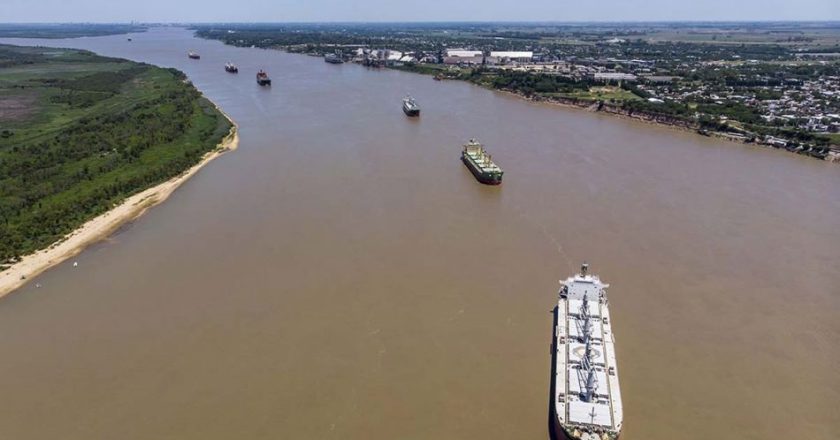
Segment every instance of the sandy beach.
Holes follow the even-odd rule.
[[[80,253],[88,246],[108,237],[122,225],[139,217],[148,209],[165,201],[177,188],[210,162],[229,151],[235,150],[239,144],[238,126],[230,117],[222,112],[232,123],[231,131],[216,148],[204,155],[200,162],[181,174],[167,181],[128,197],[109,211],[90,220],[60,240],[46,248],[25,256],[18,262],[0,273],[0,298],[12,292],[46,270]]]

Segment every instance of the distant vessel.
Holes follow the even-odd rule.
[[[482,145],[474,139],[470,139],[468,143],[463,145],[462,155],[461,156],[462,160],[479,182],[491,185],[497,185],[502,183],[503,172],[500,167],[493,162],[491,156],[487,153]]]
[[[189,51],[188,56],[191,59],[200,59],[200,55],[197,53],[193,51]]]
[[[420,107],[411,96],[407,96],[403,99],[403,103],[402,107],[405,114],[409,116],[418,116],[420,113]]]
[[[238,67],[234,64],[230,62],[229,62],[225,64],[225,70],[230,73],[238,73]]]
[[[344,63],[344,61],[341,57],[336,54],[326,54],[324,58],[324,61],[328,63],[336,64],[340,64]]]
[[[590,440],[613,440],[618,438],[621,432],[623,420],[623,411],[616,363],[615,340],[612,330],[606,290],[610,285],[602,283],[598,276],[588,274],[588,264],[583,263],[580,273],[563,281],[555,314],[556,320],[553,359],[553,414],[555,433],[559,438]]]
[[[127,41],[131,42],[132,40],[132,38],[127,38]]]
[[[257,83],[261,86],[270,86],[271,84],[271,80],[266,72],[262,70],[260,70],[256,75],[256,79]]]

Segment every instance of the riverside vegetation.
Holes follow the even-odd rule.
[[[557,102],[637,118],[746,142],[755,142],[826,160],[840,161],[840,24],[829,22],[792,23],[724,23],[434,23],[197,25],[197,35],[238,46],[272,48],[315,55],[333,54],[365,64],[434,75],[440,79],[461,79],[489,88],[511,92],[533,100]]]
[[[11,23],[0,23],[0,37],[25,38],[48,38],[52,39],[101,36],[123,34],[131,32],[144,32],[147,28],[141,25],[127,24],[101,24],[79,23],[34,24],[24,23],[19,24]]]
[[[58,240],[88,220],[108,210],[128,196],[177,176],[201,160],[204,154],[214,149],[231,130],[232,123],[190,84],[182,72],[124,60],[99,56],[86,51],[48,48],[29,48],[0,45],[0,269]]]

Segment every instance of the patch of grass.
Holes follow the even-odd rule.
[[[434,75],[442,74],[452,76],[457,76],[465,71],[469,71],[469,69],[462,69],[457,67],[453,67],[440,64],[414,63],[401,65],[391,66],[392,69],[399,70],[408,71],[421,74]]]
[[[636,101],[642,99],[629,91],[618,87],[610,86],[596,86],[591,87],[587,90],[576,90],[568,92],[555,93],[545,94],[548,96],[555,96],[565,98],[570,98],[593,101],[616,102]]]
[[[824,135],[830,139],[830,144],[835,145],[840,145],[840,133],[833,133],[831,134]]]

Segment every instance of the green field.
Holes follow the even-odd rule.
[[[754,24],[720,23],[693,27],[689,24],[681,27],[673,26],[664,26],[645,31],[643,35],[633,34],[620,36],[626,39],[641,39],[652,42],[679,42],[729,45],[752,44],[777,45],[789,45],[830,46],[840,44],[840,31],[834,23],[774,23]]]
[[[57,240],[89,219],[107,210],[127,196],[172,178],[199,161],[204,154],[213,149],[230,132],[230,122],[186,80],[181,72],[118,59],[102,57],[85,51],[42,48],[28,48],[0,45],[0,264],[7,264]]]
[[[623,101],[640,100],[640,97],[627,90],[618,87],[610,86],[595,86],[586,91],[578,91],[570,93],[561,93],[556,95],[568,98],[574,98],[594,101],[617,102]]]
[[[54,39],[63,38],[71,38],[122,34],[132,32],[142,32],[146,30],[144,26],[125,24],[81,24],[67,23],[45,24],[32,24],[0,23],[0,37],[31,38],[50,38]]]

